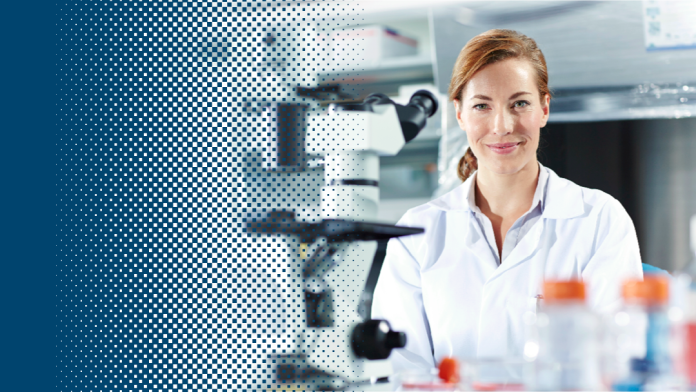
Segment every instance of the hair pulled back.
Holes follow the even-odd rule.
[[[479,70],[488,65],[508,59],[523,59],[529,61],[537,75],[537,87],[543,104],[546,95],[551,95],[548,86],[548,72],[544,56],[534,40],[522,34],[512,30],[493,29],[485,32],[471,39],[461,51],[454,66],[448,93],[450,100],[461,100],[461,95],[468,82]],[[470,147],[459,161],[457,172],[459,178],[464,181],[478,169],[477,160]]]

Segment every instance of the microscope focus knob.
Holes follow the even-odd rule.
[[[366,358],[371,360],[384,359],[388,358],[392,349],[405,347],[406,343],[406,335],[402,332],[398,332],[392,331],[389,323],[385,320],[371,320],[357,324],[353,330],[351,338],[351,344],[353,351],[357,357]]]

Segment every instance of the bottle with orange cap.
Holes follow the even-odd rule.
[[[643,280],[633,280],[625,282],[622,289],[624,304],[623,308],[617,312],[613,318],[612,333],[617,363],[613,384],[613,390],[678,390],[684,387],[682,378],[676,373],[674,352],[675,340],[680,336],[674,333],[675,321],[670,319],[669,303],[670,293],[670,282],[668,276],[652,274],[646,274]]]
[[[524,359],[530,363],[525,376],[525,387],[529,390],[599,390],[603,387],[600,375],[599,348],[599,319],[586,305],[584,282],[577,280],[570,281],[546,281],[543,287],[543,304],[536,314],[530,313],[525,321],[528,327],[527,338],[524,349]]]

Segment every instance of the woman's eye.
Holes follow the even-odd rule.
[[[478,104],[474,106],[474,109],[480,110],[484,110],[488,107],[487,104]]]
[[[521,108],[525,107],[529,105],[529,102],[525,101],[516,101],[513,106],[516,108]]]

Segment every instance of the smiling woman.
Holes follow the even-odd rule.
[[[491,30],[472,39],[461,51],[454,69],[449,94],[455,105],[457,120],[462,130],[466,132],[470,147],[460,161],[459,176],[464,182],[477,168],[478,172],[475,190],[476,204],[491,223],[499,258],[502,258],[504,240],[508,231],[517,220],[525,214],[533,200],[540,171],[536,156],[541,128],[546,125],[549,115],[550,92],[548,86],[548,74],[544,57],[533,39],[511,30]],[[511,192],[521,197],[509,198]]]
[[[512,30],[490,30],[472,39],[461,51],[455,64],[449,90],[449,99],[454,101],[459,124],[463,130],[474,129],[467,120],[474,120],[471,116],[467,116],[471,111],[462,112],[463,105],[472,104],[471,110],[491,112],[492,98],[478,92],[486,90],[501,93],[508,91],[514,91],[512,95],[499,102],[504,105],[511,101],[514,116],[496,119],[509,121],[497,125],[502,126],[511,125],[512,119],[529,120],[538,120],[533,126],[543,127],[548,119],[548,110],[550,99],[550,92],[548,86],[548,73],[544,56],[533,40]],[[458,175],[464,182],[478,167],[478,148],[474,146],[475,153],[470,146],[460,161]],[[538,132],[533,150],[535,154],[538,146]],[[492,80],[491,77],[503,76],[505,80]],[[471,145],[471,134],[467,132]],[[515,101],[519,96],[524,99]],[[505,84],[512,81],[513,85]],[[533,149],[527,148],[528,153]]]
[[[545,280],[582,280],[588,286],[588,305],[597,312],[611,311],[620,303],[620,285],[625,279],[642,277],[641,260],[633,222],[618,201],[601,191],[581,187],[560,177],[536,161],[540,130],[548,121],[550,97],[545,59],[532,39],[511,30],[490,30],[472,39],[461,52],[453,73],[449,97],[454,101],[458,123],[467,136],[470,147],[462,159],[459,172],[463,184],[443,196],[408,211],[398,225],[425,228],[425,233],[390,240],[374,295],[372,317],[388,320],[394,329],[407,333],[407,346],[392,353],[394,371],[422,367],[431,367],[448,355],[468,359],[495,358],[513,360],[523,358],[524,316],[535,312]]]

